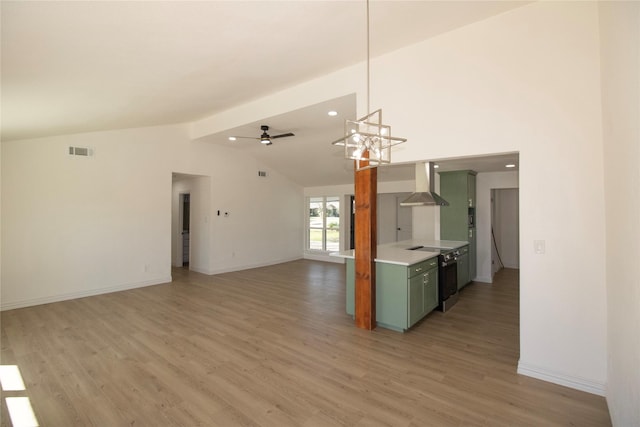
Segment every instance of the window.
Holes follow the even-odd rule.
[[[308,199],[308,249],[327,251],[340,251],[340,201],[338,196],[330,196],[328,197],[312,197]]]

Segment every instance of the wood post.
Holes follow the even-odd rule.
[[[377,168],[355,170],[355,310],[355,322],[357,327],[370,330],[376,328],[376,309],[375,262],[377,242]]]

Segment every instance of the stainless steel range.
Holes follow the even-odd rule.
[[[458,300],[457,277],[457,258],[460,254],[457,249],[445,249],[433,247],[419,246],[408,248],[408,250],[413,250],[439,253],[438,261],[439,308],[441,311],[445,312],[452,308]]]

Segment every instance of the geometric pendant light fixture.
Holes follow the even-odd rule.
[[[391,150],[393,146],[406,142],[406,138],[391,137],[391,127],[382,123],[382,109],[371,112],[370,107],[370,37],[369,0],[366,0],[367,33],[367,115],[357,120],[345,120],[344,136],[331,144],[344,147],[344,157],[355,161],[356,170],[368,169],[391,163]]]

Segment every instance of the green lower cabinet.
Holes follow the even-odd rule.
[[[457,259],[457,284],[458,290],[462,289],[465,285],[466,286],[470,281],[469,246],[465,246],[459,249],[460,254]]]
[[[401,331],[407,330],[438,306],[438,287],[437,258],[433,258],[410,266],[404,266],[395,264],[381,263],[376,263],[376,318],[378,325],[390,329]],[[347,259],[347,268],[346,309],[347,313],[353,316],[355,309],[355,280],[354,259]]]

